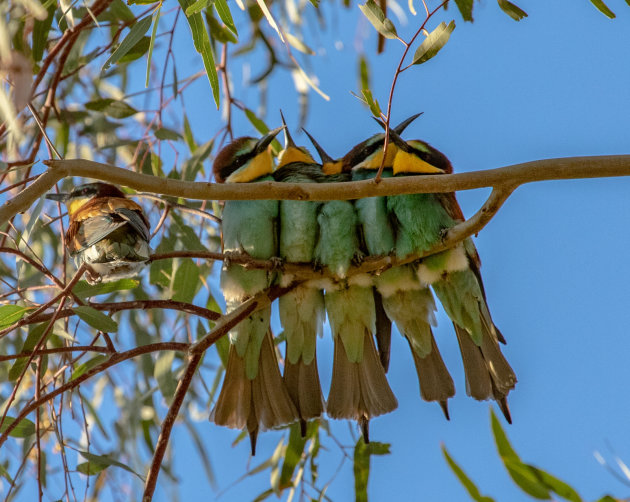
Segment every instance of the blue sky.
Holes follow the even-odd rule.
[[[493,317],[509,342],[504,351],[520,379],[509,398],[514,424],[505,429],[523,460],[537,465],[573,485],[587,501],[608,493],[625,498],[630,490],[597,463],[592,453],[597,449],[611,460],[612,451],[630,463],[630,445],[628,441],[630,324],[630,263],[627,259],[630,180],[622,178],[535,183],[519,188],[476,240],[483,264],[482,272]],[[628,53],[630,9],[620,0],[608,2],[619,18],[609,21],[586,0],[535,2],[522,0],[518,3],[530,16],[516,24],[491,1],[475,5],[475,24],[464,23],[453,7],[434,21],[456,19],[457,27],[445,49],[435,59],[402,75],[394,98],[393,123],[421,110],[425,114],[406,131],[406,138],[421,137],[448,155],[457,171],[473,171],[544,158],[628,153],[630,122],[630,79]],[[421,401],[408,345],[395,333],[389,380],[399,400],[398,411],[372,421],[371,439],[391,443],[391,456],[373,457],[369,493],[371,500],[401,499],[466,500],[467,496],[446,465],[439,448],[442,442],[483,491],[497,500],[529,500],[513,484],[499,460],[490,431],[489,405],[467,398],[456,339],[446,316],[440,311],[436,338],[458,389],[450,403],[451,421],[446,423],[438,406]],[[369,57],[374,95],[384,104],[402,46],[389,40],[385,56],[374,55],[376,36],[356,9],[334,13],[326,7],[329,30],[318,38],[325,50],[309,60],[323,90],[332,97],[328,103],[311,92],[307,128],[334,157],[378,130],[366,110],[348,91],[357,91],[356,48],[362,44]],[[244,473],[249,461],[248,444],[230,446],[238,433],[200,423],[222,490]],[[215,496],[192,461],[183,461],[189,446],[182,427],[173,435],[184,499]],[[277,110],[281,106],[292,129],[297,123],[297,98],[289,75],[277,73],[270,84],[268,124],[277,126]],[[187,110],[197,124],[218,121],[205,80],[195,84],[195,108]],[[268,471],[230,488],[221,500],[241,500],[253,497],[268,487]],[[347,461],[326,494],[334,500],[350,500],[354,487],[351,464]],[[328,333],[318,347],[323,389],[329,388],[331,345]],[[466,216],[479,209],[489,191],[478,190],[458,194]],[[335,447],[320,456],[323,481],[336,470],[341,458]],[[260,436],[257,463],[271,454],[281,435],[271,431]],[[234,121],[237,135],[255,134],[250,125],[237,114]],[[422,21],[418,16],[398,31],[407,39]],[[347,423],[336,422],[333,429],[350,444]],[[239,60],[231,59],[232,71],[239,81]],[[249,88],[244,95],[254,99],[258,90]],[[190,52],[189,64],[200,64]]]

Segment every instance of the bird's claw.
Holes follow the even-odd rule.
[[[276,256],[269,258],[269,260],[272,266],[272,270],[282,271],[284,267],[285,261],[283,258]]]
[[[357,251],[354,255],[352,259],[352,264],[356,266],[360,266],[363,262],[365,258],[366,254],[361,251]]]

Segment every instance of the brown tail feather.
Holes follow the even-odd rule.
[[[462,357],[466,380],[466,386],[467,394],[477,400],[485,400],[493,397],[492,381],[487,366],[480,348],[475,344],[467,332],[454,323],[454,325]]]
[[[427,401],[437,401],[441,403],[446,403],[449,398],[454,396],[455,390],[453,380],[446,367],[433,336],[431,336],[432,351],[423,358],[419,357],[414,351],[410,341],[408,340],[414,360],[419,381],[421,397]],[[448,412],[444,413],[448,416]]]
[[[318,371],[316,359],[315,357],[309,365],[305,365],[301,357],[296,364],[291,364],[288,358],[285,362],[284,380],[287,390],[297,410],[301,420],[304,421],[321,416],[324,410],[323,400]]]
[[[380,293],[379,293],[376,288],[373,288],[376,318],[376,339],[379,357],[385,371],[387,373],[390,361],[391,345],[391,335],[392,323],[386,313],[383,303],[383,299]]]
[[[230,345],[227,366],[222,388],[218,397],[215,407],[210,416],[210,420],[219,425],[237,429],[241,429],[247,426],[251,411],[253,411],[251,407],[251,381],[246,377],[245,370],[245,363],[243,358],[239,357],[233,345]]]
[[[327,413],[332,418],[364,420],[392,411],[397,407],[397,401],[387,381],[384,370],[377,353],[372,335],[366,330],[364,341],[363,358],[360,363],[351,363],[346,355],[345,348],[339,336],[335,340],[333,374],[327,406]]]

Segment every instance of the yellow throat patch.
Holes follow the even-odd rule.
[[[244,183],[252,181],[271,173],[273,170],[273,164],[271,155],[268,149],[257,155],[244,165],[230,175],[225,181],[227,183]]]
[[[436,173],[444,174],[443,170],[432,165],[421,159],[417,156],[411,153],[406,152],[399,149],[393,163],[393,174],[406,173],[429,174],[438,174]]]

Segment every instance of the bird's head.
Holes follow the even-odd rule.
[[[284,134],[285,146],[278,156],[278,164],[277,169],[291,163],[297,162],[304,163],[315,163],[315,161],[308,150],[304,147],[297,146],[292,137],[286,124],[282,111],[280,112],[281,118],[284,128]]]
[[[273,162],[268,147],[275,137],[285,127],[282,126],[271,131],[261,138],[241,137],[236,139],[222,149],[218,154],[213,165],[213,170],[215,178],[218,183],[242,183],[252,181],[273,171]]]
[[[343,170],[348,171],[355,169],[363,169],[378,170],[382,164],[386,167],[391,167],[398,152],[398,145],[393,141],[389,141],[385,161],[383,164],[383,149],[385,138],[385,133],[379,133],[358,144],[349,151],[342,159]],[[422,114],[418,113],[405,120],[390,130],[390,138],[395,134],[399,136],[405,130],[407,126]],[[385,124],[381,121],[377,119],[377,123],[384,128]]]
[[[70,218],[89,201],[96,198],[112,197],[125,198],[125,194],[120,189],[113,185],[101,182],[94,182],[77,186],[70,193],[47,194],[46,199],[63,202],[67,207]]]
[[[326,175],[331,175],[340,174],[342,171],[342,166],[341,159],[335,160],[333,159],[305,129],[303,130],[307,135],[320,156],[322,168],[322,172]]]
[[[423,140],[410,140],[405,142],[396,133],[392,133],[392,138],[397,147],[397,152],[393,164],[393,174],[448,174],[453,172],[452,165],[446,156]]]

